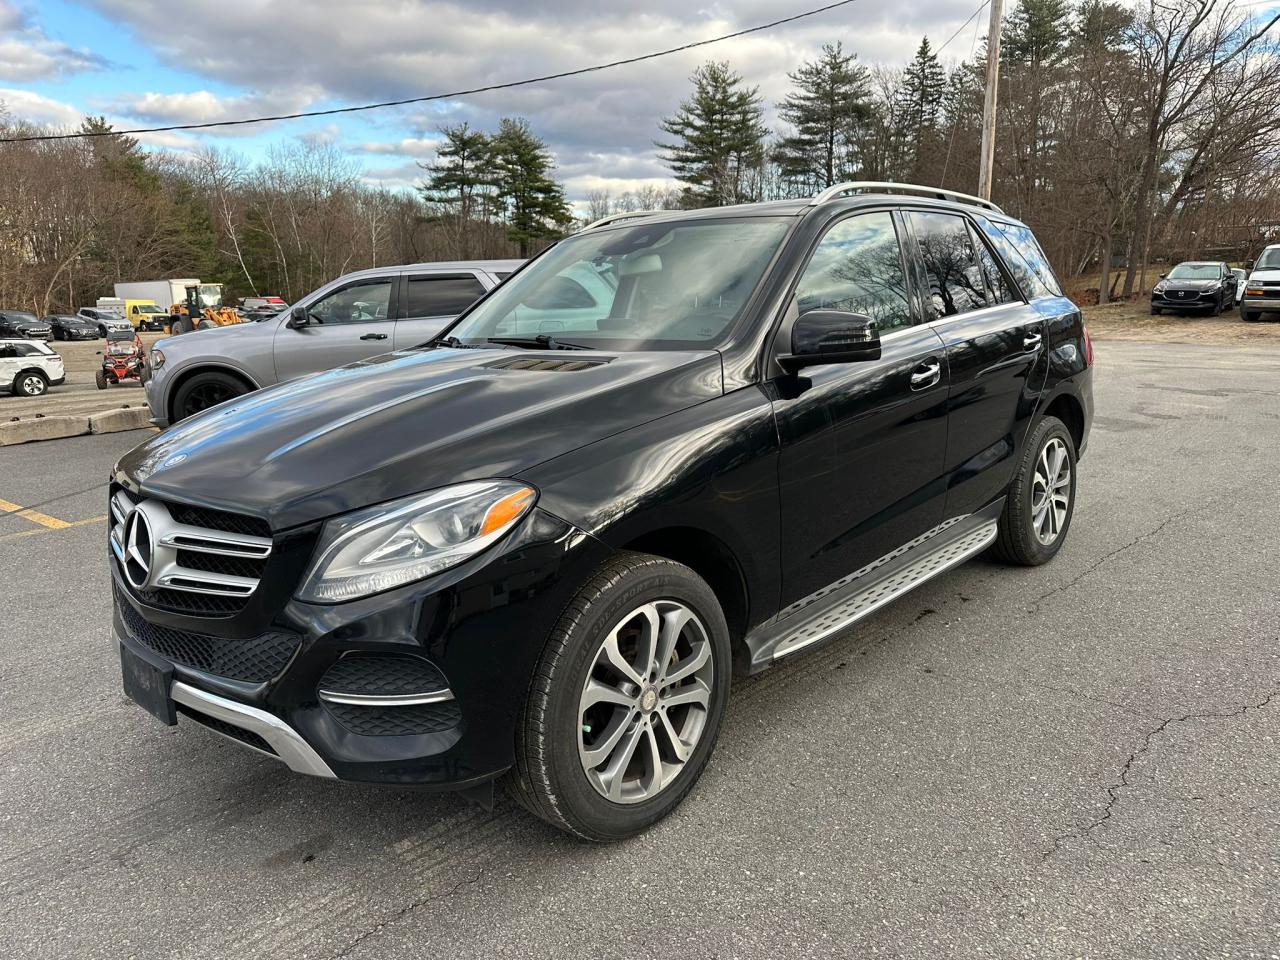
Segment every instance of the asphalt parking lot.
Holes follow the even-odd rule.
[[[1081,469],[1077,511],[1065,549],[1048,567],[1016,570],[977,560],[939,578],[817,651],[734,687],[726,726],[707,774],[677,814],[636,840],[612,847],[587,846],[540,824],[503,799],[491,814],[449,796],[360,788],[299,777],[187,723],[166,729],[123,698],[111,633],[103,508],[108,467],[144,434],[85,437],[0,449],[0,499],[36,512],[0,514],[0,864],[0,954],[19,957],[336,958],[463,957],[1273,957],[1280,953],[1280,456],[1280,350],[1262,348],[1100,343],[1094,433]]]

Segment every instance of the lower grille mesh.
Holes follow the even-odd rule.
[[[447,682],[439,670],[427,661],[417,657],[389,655],[352,654],[344,657],[327,670],[319,687],[326,692],[381,696],[416,695],[435,692],[447,688]]]
[[[254,683],[266,682],[280,673],[292,657],[299,644],[297,636],[281,633],[269,633],[247,640],[231,640],[166,628],[151,623],[139,615],[127,601],[118,598],[117,603],[126,629],[131,638],[166,659],[220,677]]]
[[[461,713],[456,701],[446,701],[441,703],[402,707],[374,707],[327,703],[326,708],[345,727],[358,735],[373,736],[415,735],[444,732],[457,726],[461,720]]]

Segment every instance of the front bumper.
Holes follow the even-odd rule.
[[[1248,309],[1267,312],[1280,312],[1280,297],[1264,297],[1250,296],[1246,295],[1240,302],[1240,308],[1243,310]]]
[[[297,581],[292,577],[275,612],[251,609],[227,618],[195,618],[145,605],[124,583],[117,562],[110,560],[115,586],[115,632],[121,644],[173,668],[170,694],[181,722],[191,719],[242,744],[276,757],[297,772],[351,781],[410,785],[444,790],[463,789],[495,779],[513,764],[516,728],[533,672],[546,639],[570,599],[609,553],[608,546],[537,508],[504,545],[433,579],[350,603],[324,606],[301,603],[288,597]],[[340,659],[351,657],[420,657],[446,679],[452,723],[419,732],[377,731],[351,724],[348,711],[337,709],[321,682]],[[175,655],[184,636],[244,646],[266,636],[294,638],[296,646],[282,669],[268,679],[234,679],[200,668],[200,657]],[[155,643],[155,631],[163,631],[168,647]],[[130,631],[141,616],[150,627]]]
[[[1207,292],[1195,291],[1174,291],[1157,294],[1153,292],[1151,296],[1151,305],[1162,309],[1179,310],[1187,310],[1208,309],[1216,307],[1220,295],[1218,291]],[[1190,294],[1185,297],[1178,294]]]

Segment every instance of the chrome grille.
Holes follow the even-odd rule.
[[[273,550],[270,536],[244,531],[254,529],[267,532],[262,520],[143,498],[135,499],[123,490],[116,490],[110,498],[111,523],[109,537],[111,548],[130,587],[149,602],[168,596],[179,602],[169,605],[191,610],[193,603],[183,603],[184,595],[194,594],[209,600],[194,604],[196,611],[212,605],[216,612],[233,612],[257,590],[265,563]],[[210,527],[181,521],[211,518]],[[225,610],[229,600],[233,609]]]

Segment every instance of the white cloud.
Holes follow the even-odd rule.
[[[71,105],[27,90],[11,88],[0,88],[0,102],[15,120],[25,121],[35,124],[62,128],[78,126],[84,115],[81,110]]]
[[[291,91],[261,95],[223,96],[206,90],[184,93],[164,93],[148,92],[121,98],[111,103],[114,111],[133,118],[139,122],[160,125],[209,123],[265,115],[281,115],[303,111],[317,100],[317,91],[298,88]],[[216,132],[222,135],[253,135],[259,133],[270,124],[258,124],[217,128]]]
[[[438,138],[404,138],[396,142],[390,142],[370,141],[362,143],[356,148],[358,152],[369,154],[405,156],[426,159],[434,157],[439,147],[443,141]]]
[[[28,82],[101,68],[107,64],[103,58],[86,49],[77,49],[48,37],[41,26],[34,21],[27,12],[10,0],[0,0],[0,80],[16,82]]]

